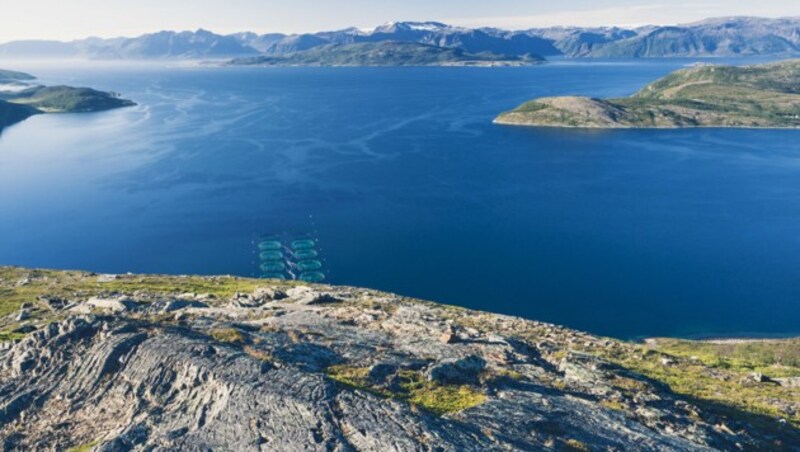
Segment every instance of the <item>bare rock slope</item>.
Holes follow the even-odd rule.
[[[684,450],[797,449],[800,445],[796,419],[788,414],[798,409],[796,388],[783,388],[786,416],[770,415],[767,411],[683,394],[627,365],[628,360],[659,369],[654,375],[684,374],[682,359],[638,345],[601,338],[547,324],[433,304],[369,290],[223,277],[209,278],[115,276],[0,268],[0,386],[0,437],[5,450],[181,450]]]

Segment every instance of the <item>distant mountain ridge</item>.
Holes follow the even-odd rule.
[[[201,29],[193,32],[187,31],[182,32],[166,31],[143,35],[135,38],[114,38],[110,39],[90,38],[69,42],[47,41],[17,41],[0,45],[0,57],[29,58],[78,58],[101,59],[182,59],[227,58],[258,54],[258,51],[243,44],[237,36],[223,36]]]
[[[800,18],[779,18],[731,17],[710,19],[694,23],[675,26],[648,26],[636,28],[604,27],[555,27],[513,31],[491,28],[469,28],[457,27],[438,22],[397,22],[385,24],[370,30],[351,28],[335,31],[288,35],[277,33],[260,34],[245,32],[229,35],[220,35],[202,29],[192,32],[164,31],[132,38],[99,39],[93,38],[69,42],[45,41],[17,41],[0,45],[0,57],[26,58],[155,59],[219,59],[257,56],[282,57],[325,46],[387,42],[417,43],[452,49],[459,49],[471,54],[490,53],[498,55],[585,58],[628,58],[766,56],[800,55]]]
[[[234,59],[227,64],[247,66],[485,66],[519,66],[535,64],[543,61],[542,57],[505,55],[488,52],[470,53],[459,47],[451,48],[412,42],[380,41],[342,44],[328,44],[286,55],[274,56],[264,55]]]

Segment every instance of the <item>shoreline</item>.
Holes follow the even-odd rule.
[[[529,124],[507,121],[502,120],[500,116],[491,121],[495,125],[519,128],[537,129],[546,129],[550,130],[557,129],[575,130],[596,131],[640,130],[666,131],[685,130],[708,130],[712,129],[731,130],[781,131],[795,131],[800,130],[800,126],[783,127],[779,126],[731,126],[709,125],[687,126],[628,126],[624,125],[616,126],[584,126],[549,124]]]
[[[751,333],[747,333],[739,336],[735,335],[698,334],[687,336],[675,336],[641,337],[633,339],[635,342],[645,344],[654,344],[661,340],[676,340],[692,342],[699,342],[719,345],[732,344],[771,343],[779,343],[789,341],[800,340],[800,333],[794,334],[775,334],[765,333],[759,334]]]

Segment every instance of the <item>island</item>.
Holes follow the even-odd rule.
[[[604,128],[668,128],[701,127],[776,128],[800,128],[800,59],[775,63],[737,67],[733,66],[701,65],[677,71],[647,86],[633,96],[616,99],[601,99],[574,96],[541,98],[525,103],[514,110],[499,115],[494,122],[498,124],[543,127]]]
[[[386,41],[364,43],[324,45],[286,55],[276,56],[262,56],[239,58],[229,61],[227,65],[244,66],[482,66],[486,67],[509,66],[523,66],[541,63],[543,58],[533,55],[516,56],[495,54],[490,52],[469,53],[460,48],[449,48],[417,43]]]
[[[4,70],[0,70],[0,132],[6,127],[20,122],[34,115],[49,113],[76,113],[97,112],[136,105],[131,101],[123,98],[117,93],[105,92],[87,88],[79,88],[67,86],[51,86],[31,85],[30,81],[35,80],[34,76],[24,73]]]
[[[0,69],[0,84],[4,84],[10,82],[16,82],[33,80],[36,78],[29,74],[21,72]]]
[[[552,324],[433,303],[368,289],[227,276],[142,276],[0,267],[0,437],[6,450],[260,450],[526,450],[798,450],[800,440],[800,342],[794,339],[728,342],[663,339],[634,342],[599,337]]]

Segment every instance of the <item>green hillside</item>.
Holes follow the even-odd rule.
[[[536,126],[610,128],[728,127],[800,128],[800,59],[784,62],[744,67],[722,66],[702,66],[677,71],[647,86],[631,97],[616,99],[597,99],[582,97],[553,97],[537,99],[526,103],[514,110],[500,115],[495,122],[502,124]]]
[[[54,86],[52,87],[36,87],[16,93],[0,93],[0,98],[15,103],[30,106],[45,112],[94,112],[135,105],[131,101],[120,98],[118,94],[99,91],[89,88],[76,88],[65,86]]]
[[[36,79],[32,75],[20,72],[5,70],[0,70],[0,83],[11,83],[26,89],[19,91],[0,91],[0,132],[6,127],[21,122],[33,115],[45,113],[70,113],[95,112],[136,105],[131,101],[123,99],[116,93],[104,92],[88,88],[78,88],[66,86],[31,86],[21,83]]]

